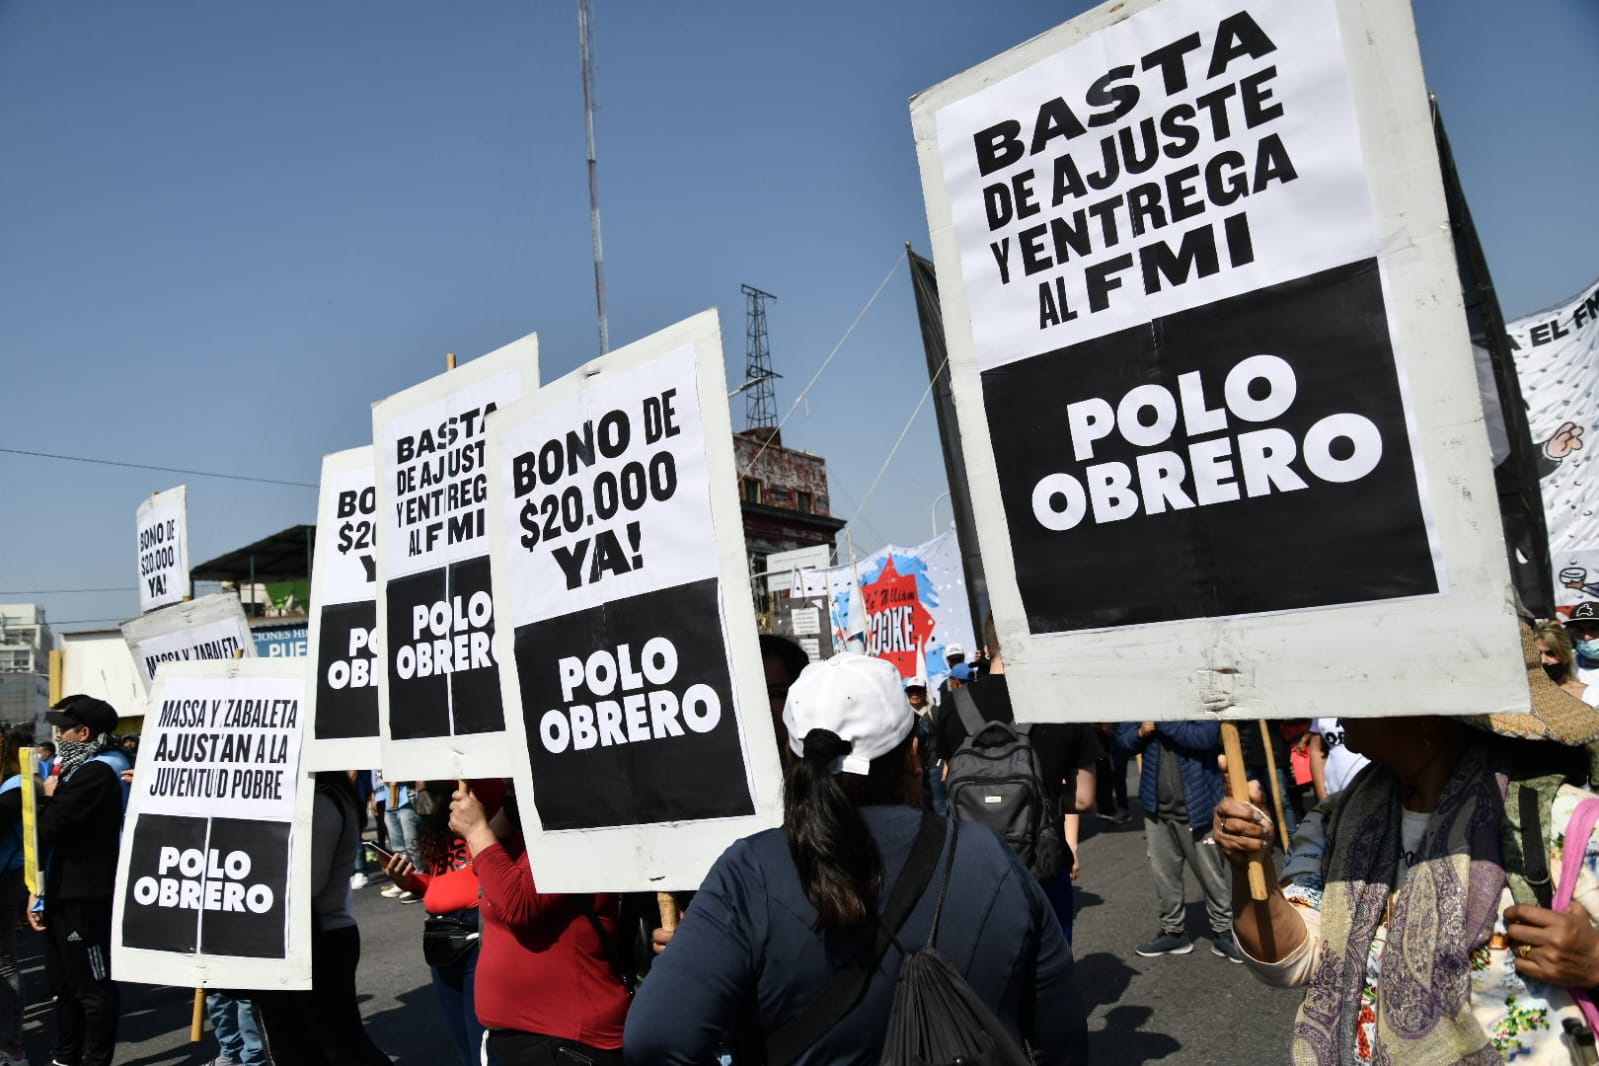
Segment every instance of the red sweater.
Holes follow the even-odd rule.
[[[582,897],[538,893],[521,838],[513,838],[485,849],[472,860],[482,887],[481,905],[482,937],[476,973],[475,997],[478,1019],[486,1028],[515,1030],[574,1040],[606,1050],[620,1049],[629,998],[582,907]],[[618,899],[613,895],[592,896],[593,906],[609,936],[617,936]]]

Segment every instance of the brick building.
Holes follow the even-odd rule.
[[[780,435],[774,430],[752,429],[733,434],[745,537],[752,575],[765,572],[765,558],[772,553],[817,545],[833,546],[835,534],[847,523],[831,515],[825,459],[808,452],[782,447]]]

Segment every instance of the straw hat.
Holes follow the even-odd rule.
[[[1531,710],[1524,712],[1469,716],[1460,719],[1467,724],[1503,736],[1520,739],[1546,740],[1569,746],[1580,746],[1599,739],[1599,711],[1550,680],[1543,669],[1536,637],[1527,622],[1521,622],[1520,629],[1524,662],[1527,670]]]

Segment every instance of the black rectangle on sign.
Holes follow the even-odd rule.
[[[185,855],[192,870],[196,856],[205,855],[208,819],[165,815],[141,814],[133,828],[122,923],[122,940],[126,947],[189,954],[196,952],[199,942],[200,907],[191,905],[202,899],[192,887],[185,892],[183,885],[192,880],[183,873]]]
[[[214,818],[211,823],[204,891],[205,907],[201,923],[201,952],[208,955],[282,959],[286,955],[290,830],[288,823]]]
[[[1042,633],[1364,602],[1438,592],[1376,260],[1366,260],[1157,319],[1151,323],[983,372],[983,392],[1019,586],[1032,633]]]
[[[428,619],[437,604],[446,603],[446,570],[442,568],[392,580],[387,584],[385,650],[388,667],[383,683],[388,687],[390,737],[397,740],[449,736],[448,675],[435,669],[435,644]]]
[[[515,646],[538,815],[545,830],[577,829],[749,815],[754,812],[742,752],[719,609],[717,581],[713,579],[645,594],[517,628]]]
[[[460,606],[465,628],[452,631],[453,670],[450,676],[450,697],[455,734],[468,734],[504,731],[504,720],[498,671],[493,659],[494,619],[489,558],[483,557],[449,565],[448,581],[452,613]],[[484,603],[489,604],[486,613],[479,608]]]
[[[376,604],[372,600],[355,603],[332,605],[322,609],[317,654],[317,701],[315,731],[317,739],[365,738],[379,736],[379,710],[376,672],[382,668],[371,647],[376,618]]]

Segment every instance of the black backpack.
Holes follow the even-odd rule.
[[[1030,1066],[1032,1061],[947,957],[934,946],[959,837],[958,827],[926,811],[912,849],[886,901],[869,955],[863,952],[848,963],[811,1004],[765,1040],[765,1066],[790,1066],[859,1003],[878,961],[892,942],[902,955],[881,1061],[885,1066],[920,1066],[961,1063],[971,1066]],[[928,886],[942,850],[946,826],[953,835],[926,946],[909,952],[898,940],[898,932]],[[1023,1003],[1023,1031],[1030,1031],[1034,1006],[1030,981]]]
[[[985,721],[967,687],[952,692],[954,708],[968,736],[947,760],[948,805],[952,818],[986,825],[1000,835],[1041,883],[1052,883],[1067,863],[1061,812],[1054,790],[1046,785],[1030,736],[1031,726]]]

